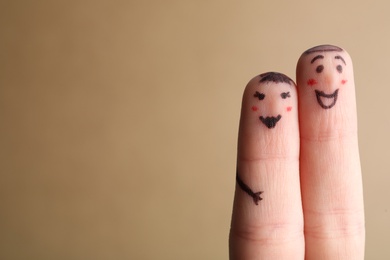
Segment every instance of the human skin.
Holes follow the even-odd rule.
[[[237,185],[234,203],[230,237],[230,259],[286,259],[287,254],[292,258],[288,259],[303,259],[304,252],[303,220],[299,179],[299,141],[297,92],[295,83],[277,82],[260,82],[262,77],[260,75],[253,78],[248,84],[244,92],[243,97],[238,141],[237,174],[243,182],[247,184],[255,192],[262,191],[262,200],[256,205],[251,197]],[[258,117],[276,117],[281,114],[280,119],[273,128],[268,128]],[[256,92],[265,93],[265,98],[260,100],[254,96]],[[280,95],[289,91],[289,98],[283,99]]]
[[[237,169],[237,183],[234,201],[229,243],[230,259],[333,259],[364,259],[364,242],[365,236],[362,182],[357,137],[357,123],[354,80],[352,62],[348,53],[339,47],[328,45],[313,47],[302,54],[297,63],[297,86],[283,82],[260,82],[261,76],[254,77],[246,86],[243,97],[238,142]],[[260,117],[275,117],[282,115],[275,125],[272,120],[268,125],[262,121]],[[256,201],[248,191],[242,187],[243,182],[252,192],[260,192],[261,200]],[[290,97],[284,99],[279,95],[288,90]],[[266,94],[261,101],[257,92]]]
[[[305,247],[306,259],[364,259],[364,247],[365,239],[363,193],[357,134],[357,120],[353,69],[351,57],[345,50],[338,50],[336,46],[323,45],[311,49],[311,53],[306,52],[301,55],[297,65],[297,79],[299,102],[300,143],[301,147],[300,158],[300,168],[303,210],[304,214]],[[338,91],[337,101],[331,108],[325,108],[321,106],[316,96],[315,91],[322,91],[328,94]],[[321,97],[325,106],[328,107],[335,101],[330,98]],[[313,58],[319,55],[323,56],[312,63]],[[322,72],[317,71],[317,66],[323,66]],[[308,84],[312,79],[316,80],[316,84]]]

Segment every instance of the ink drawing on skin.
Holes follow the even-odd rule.
[[[260,121],[260,128],[263,124],[268,129],[272,131],[282,119],[282,113],[285,111],[289,112],[293,109],[289,101],[291,96],[289,87],[295,87],[295,83],[290,78],[283,74],[275,72],[269,72],[258,75],[259,79],[256,84],[257,84],[256,90],[253,93],[253,99],[251,103],[250,109]],[[242,190],[252,198],[255,205],[258,205],[263,198],[259,195],[263,194],[263,191],[254,192],[240,177],[239,172],[237,168],[236,175],[236,179],[237,183]],[[277,102],[281,102],[286,109],[285,110],[271,109],[268,106]],[[274,92],[275,88],[281,91]],[[268,111],[267,115],[262,111]],[[274,90],[270,92],[269,87]]]
[[[259,75],[260,78],[259,83],[261,83],[272,82],[277,84],[280,83],[294,84],[292,80],[288,77],[285,75],[281,73],[271,72],[270,72]],[[279,113],[278,115],[266,116],[260,115],[259,118],[262,123],[268,128],[270,129],[274,128],[281,118],[282,117]],[[259,99],[260,101],[265,99],[266,98],[266,94],[257,91],[254,93],[254,97]],[[282,92],[280,95],[282,99],[285,99],[290,97],[290,92]],[[288,110],[289,111],[292,109]]]
[[[263,191],[255,192],[253,192],[249,186],[244,183],[240,178],[237,169],[236,174],[236,180],[242,190],[248,194],[248,195],[252,197],[255,204],[258,205],[258,202],[262,200],[263,199],[259,196],[263,193]]]
[[[336,105],[337,100],[340,86],[345,84],[348,80],[343,79],[339,82],[334,82],[328,79],[343,77],[343,67],[347,65],[345,60],[342,56],[343,49],[336,46],[328,45],[321,45],[312,48],[303,53],[306,56],[311,55],[310,62],[310,66],[312,66],[316,76],[311,78],[307,81],[307,85],[314,88],[314,92],[316,96],[317,103],[324,109],[329,109]],[[327,90],[322,89],[326,86]]]

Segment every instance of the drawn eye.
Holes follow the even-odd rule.
[[[255,98],[256,96],[259,100],[263,100],[265,98],[265,94],[261,93],[257,91],[256,91],[254,95]]]
[[[344,68],[340,65],[339,64],[336,68],[339,73],[342,73],[343,69]]]
[[[281,96],[284,100],[285,99],[290,97],[290,92],[283,92],[282,94],[281,92]]]
[[[317,65],[316,71],[317,73],[321,73],[323,71],[324,67],[323,65],[319,65],[318,67]]]

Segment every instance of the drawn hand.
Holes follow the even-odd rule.
[[[263,259],[279,260],[284,259],[332,259],[353,260],[364,259],[365,232],[362,182],[357,137],[357,123],[354,78],[351,58],[347,52],[335,46],[321,45],[310,49],[302,54],[297,64],[297,86],[285,75],[278,73],[266,73],[253,78],[248,84],[244,91],[238,141],[237,180],[229,241],[230,259],[234,260]]]

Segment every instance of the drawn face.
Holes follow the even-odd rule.
[[[281,121],[283,117],[293,109],[293,103],[295,103],[291,101],[291,95],[294,93],[293,88],[289,83],[283,82],[264,81],[259,83],[258,85],[251,89],[252,93],[252,100],[249,104],[254,116],[265,126],[269,129],[275,128],[277,124]]]
[[[315,94],[317,102],[322,109],[329,109],[335,106],[338,100],[339,91],[348,83],[348,77],[346,72],[352,64],[348,64],[349,61],[346,54],[341,50],[333,50],[331,51],[316,51],[306,54],[302,61],[302,66],[306,66],[306,71],[310,71],[305,75],[306,79],[303,83],[303,87],[307,87],[312,90]]]
[[[272,154],[276,156],[281,154],[285,155],[287,154],[292,156],[299,153],[298,102],[296,85],[289,77],[281,73],[275,72],[268,72],[256,76],[249,81],[245,88],[242,99],[241,114],[240,118],[238,150],[242,158],[249,158],[258,157],[267,154],[267,156]],[[281,145],[271,145],[279,143]],[[250,143],[254,145],[248,145]]]

